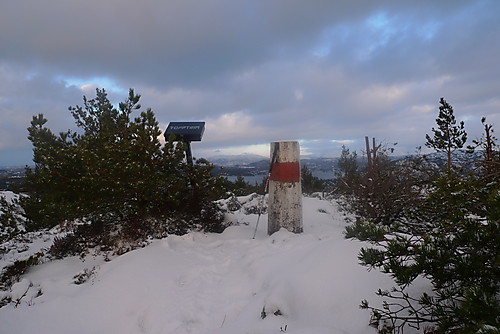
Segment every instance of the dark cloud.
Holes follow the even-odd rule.
[[[330,144],[332,154],[338,153],[342,142],[361,148],[364,135],[399,142],[400,152],[406,153],[423,144],[425,134],[433,125],[440,96],[454,105],[457,116],[467,120],[473,137],[480,135],[479,117],[486,115],[490,121],[499,123],[500,59],[500,23],[497,18],[500,4],[492,0],[418,1],[319,1],[279,0],[269,1],[179,0],[165,1],[99,0],[77,1],[55,0],[48,3],[32,0],[3,1],[0,13],[0,91],[0,150],[27,149],[26,129],[33,114],[44,112],[52,129],[61,131],[74,126],[66,107],[81,103],[82,94],[93,96],[95,87],[105,85],[114,101],[122,100],[130,86],[142,95],[143,106],[153,108],[162,126],[173,120],[206,120],[211,122],[203,142],[198,147],[205,152],[240,146],[250,150],[277,139],[300,139],[307,152],[326,154]]]
[[[4,2],[0,26],[1,30],[10,32],[1,36],[0,43],[7,46],[5,54],[15,59],[33,62],[41,61],[56,71],[60,70],[75,76],[83,76],[88,74],[117,76],[123,80],[132,79],[143,83],[152,82],[156,85],[176,85],[180,83],[194,83],[215,77],[274,59],[294,57],[306,53],[316,42],[325,29],[346,22],[355,25],[373,13],[384,9],[384,2],[360,1],[339,2],[335,1],[196,1],[192,0],[164,1],[99,0],[79,1],[54,0],[49,3],[29,0]],[[431,2],[422,2],[418,5],[430,10],[437,10]],[[458,1],[454,1],[454,6],[460,5]]]

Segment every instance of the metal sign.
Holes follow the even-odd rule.
[[[168,141],[170,135],[174,135],[176,141],[182,141],[186,142],[197,141],[201,141],[205,128],[205,122],[170,122],[165,132],[165,137]]]

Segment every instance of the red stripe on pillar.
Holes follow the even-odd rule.
[[[286,162],[284,163],[275,163],[272,167],[270,178],[270,180],[274,181],[289,182],[300,182],[300,167],[298,162]]]

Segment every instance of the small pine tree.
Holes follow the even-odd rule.
[[[350,150],[343,145],[342,148],[341,155],[337,163],[337,169],[335,173],[335,192],[339,194],[345,195],[349,195],[353,194],[355,190],[360,184],[361,175],[358,164],[357,159],[357,152],[350,152]]]
[[[486,117],[484,117],[480,120],[484,128],[484,132],[481,138],[472,140],[472,144],[467,147],[469,153],[473,153],[478,148],[482,150],[483,154],[483,159],[480,163],[480,166],[484,175],[491,179],[498,178],[500,175],[500,156],[498,148],[497,139],[494,135],[493,125],[486,123]]]
[[[238,175],[232,185],[233,187],[233,191],[234,195],[239,196],[247,195],[250,187],[250,184],[245,180],[243,176],[239,175]]]
[[[132,113],[140,109],[139,96],[131,88],[128,98],[116,108],[109,100],[105,90],[96,89],[96,98],[90,99],[84,98],[84,105],[69,108],[80,131],[69,131],[56,135],[45,126],[47,120],[41,115],[34,116],[29,129],[29,137],[34,147],[34,169],[27,168],[25,188],[30,196],[23,199],[23,207],[28,218],[27,227],[33,230],[80,218],[99,224],[103,223],[107,226],[124,226],[121,231],[131,236],[145,237],[149,229],[158,227],[160,221],[166,226],[170,220],[180,221],[176,217],[182,215],[182,227],[177,222],[173,232],[186,231],[192,227],[216,231],[222,230],[222,219],[212,204],[222,191],[219,179],[211,176],[212,164],[200,159],[193,166],[184,161],[185,145],[168,141],[163,147],[158,139],[161,133],[156,118],[150,108],[132,119]],[[172,230],[168,225],[161,229]]]
[[[321,191],[323,190],[324,186],[322,181],[317,177],[313,175],[311,171],[308,167],[304,165],[304,166],[301,167],[301,180],[302,192],[305,194],[310,194],[314,192]]]
[[[432,128],[433,133],[434,133],[432,137],[426,134],[426,146],[439,152],[440,151],[446,152],[447,156],[447,170],[451,171],[451,155],[454,151],[463,147],[467,140],[467,134],[464,128],[464,122],[462,121],[457,125],[452,106],[443,98],[440,99],[439,115],[436,121],[439,129]]]

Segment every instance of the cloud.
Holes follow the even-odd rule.
[[[484,115],[498,123],[500,78],[500,23],[497,16],[500,4],[493,0],[420,1],[416,3],[403,1],[281,1],[180,0],[164,1],[100,0],[76,1],[56,0],[46,3],[33,0],[4,1],[0,15],[0,148],[30,148],[25,133],[32,115],[43,112],[49,120],[48,125],[56,131],[75,127],[67,106],[82,104],[82,94],[93,98],[96,86],[106,88],[113,103],[123,100],[130,86],[142,95],[142,106],[153,108],[163,128],[171,121],[207,120],[207,133],[200,147],[217,150],[233,147],[252,149],[278,139],[301,139],[308,151],[322,154],[339,154],[342,140],[352,140],[353,149],[362,147],[364,135],[400,142],[398,146],[404,153],[423,143],[425,134],[434,125],[440,96],[454,105],[457,116],[466,119],[471,138],[480,136],[479,118]]]
[[[203,141],[208,145],[213,144],[220,146],[238,146],[246,144],[249,142],[259,142],[260,137],[261,138],[260,142],[264,142],[269,137],[267,134],[269,129],[255,123],[252,117],[244,111],[235,112],[223,114],[216,119],[207,119],[205,136]]]

